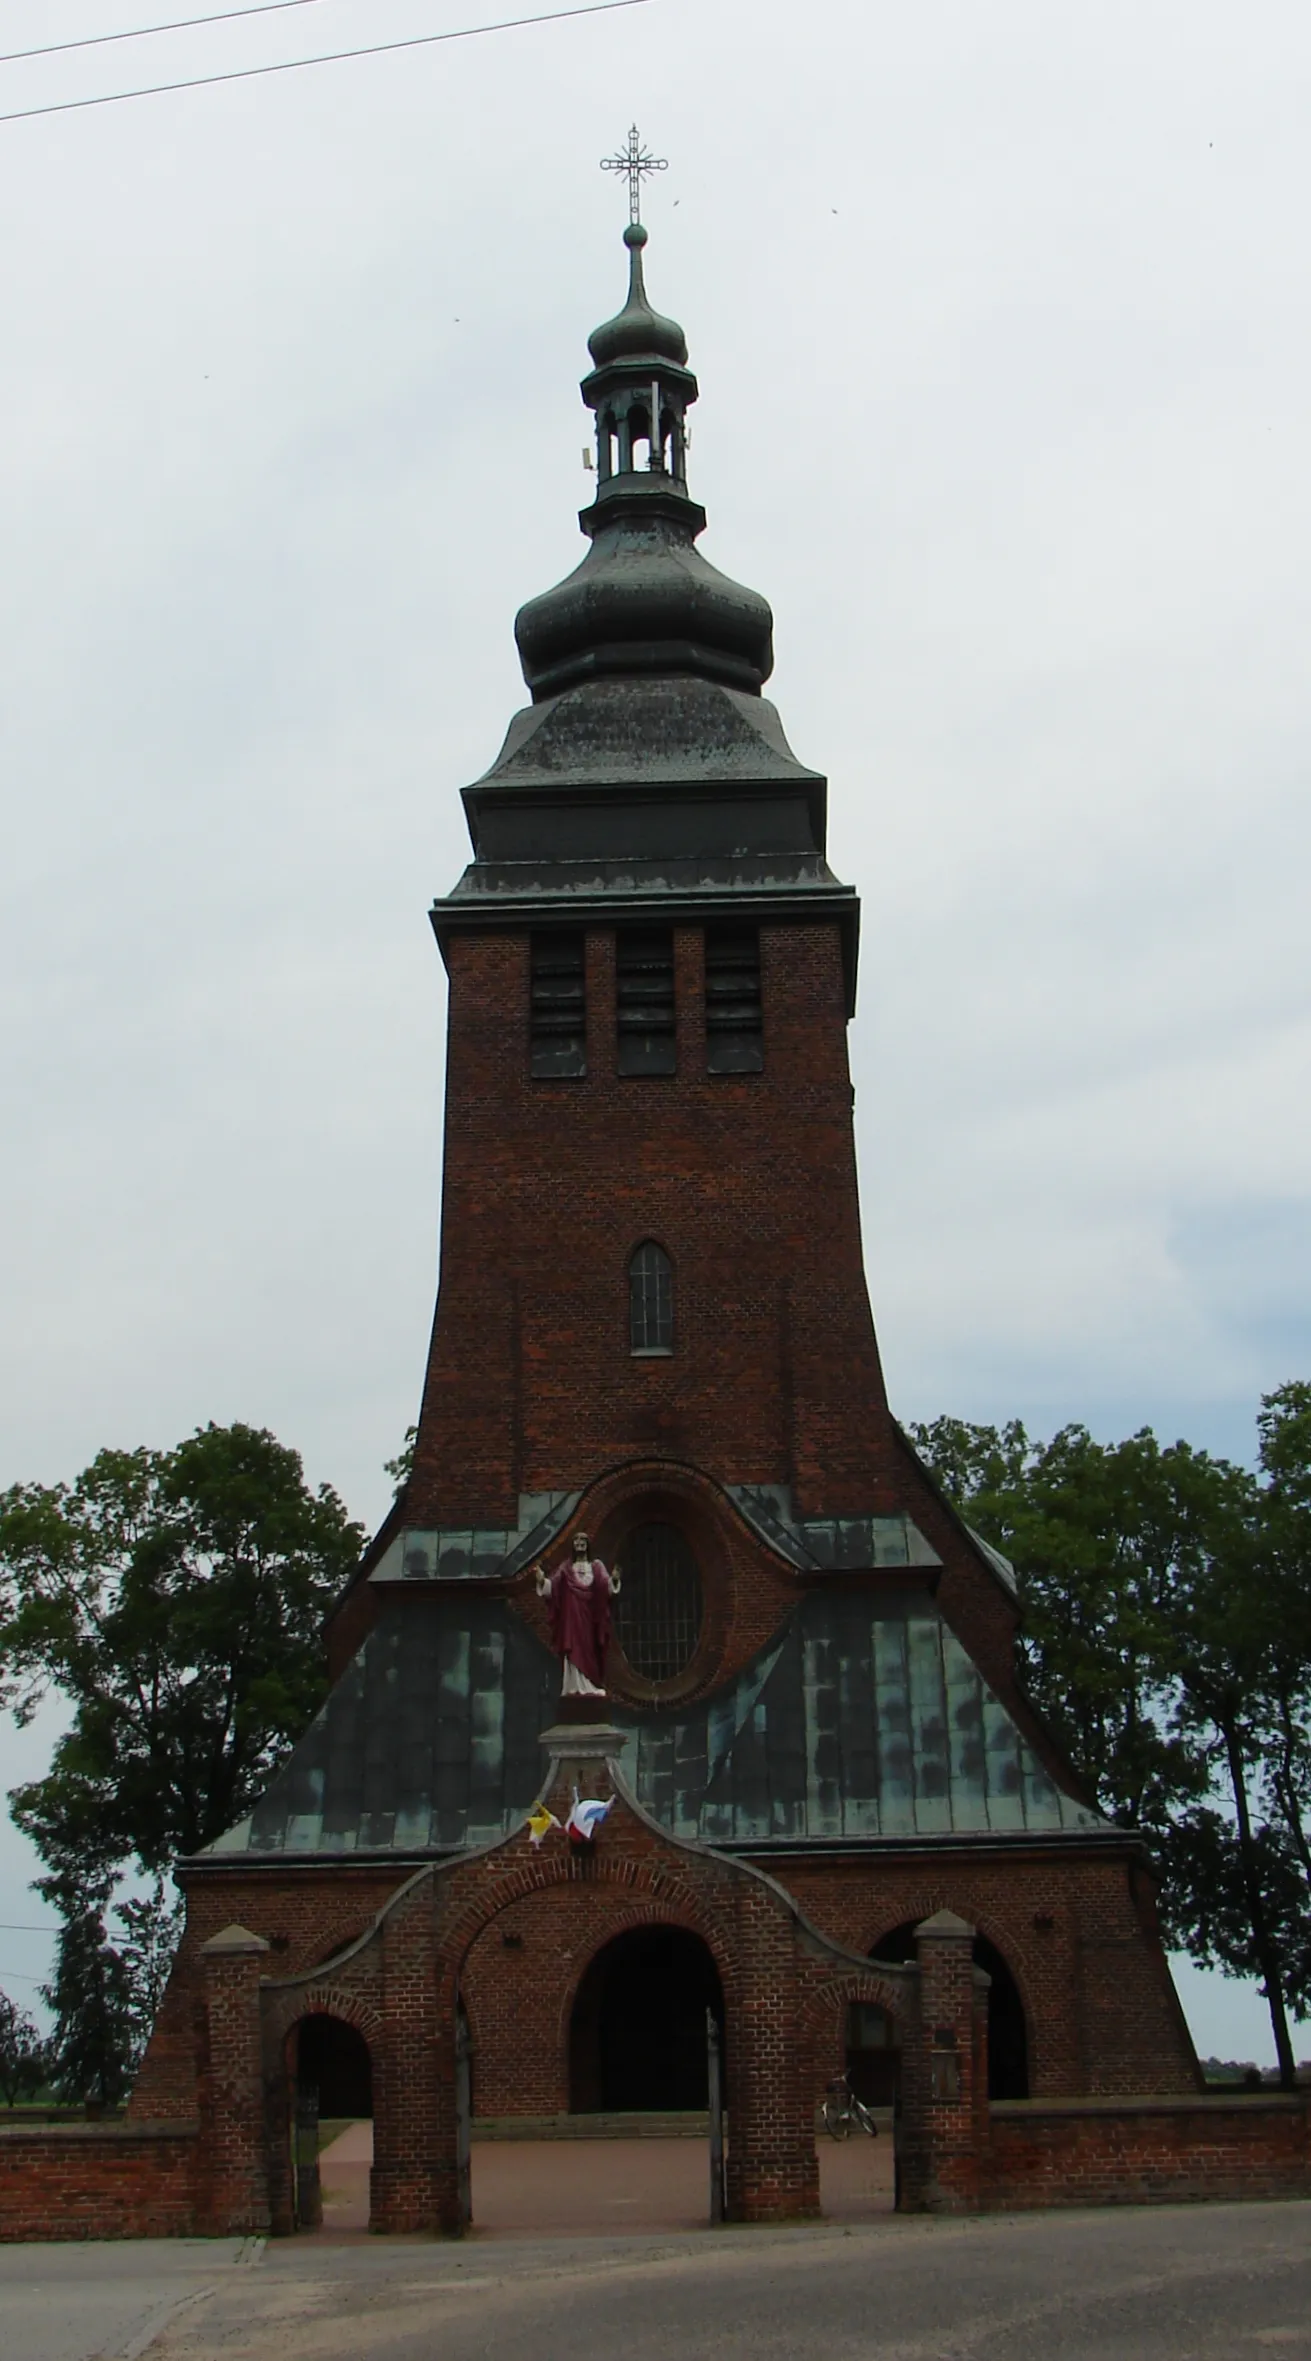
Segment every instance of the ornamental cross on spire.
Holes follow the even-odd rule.
[[[630,127],[626,147],[612,156],[601,160],[601,169],[627,175],[631,223],[638,223],[640,216],[640,192],[643,177],[667,169],[667,159],[656,158],[642,146],[636,124]]]

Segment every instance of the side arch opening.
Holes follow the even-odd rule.
[[[352,2023],[317,2010],[296,2022],[289,2037],[294,2218],[299,2229],[319,2228],[326,2219],[336,2229],[369,2227],[374,2100],[372,2059],[368,2041]]]
[[[1029,2097],[1029,2052],[1027,2022],[1018,1984],[1002,1952],[987,1936],[976,1934],[973,1945],[973,1960],[991,1979],[988,2001],[988,2095],[990,2099],[1021,2099]],[[871,1959],[901,1964],[916,1960],[915,1921],[906,1921],[884,1935],[869,1953]]]

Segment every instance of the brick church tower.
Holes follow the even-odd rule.
[[[873,2100],[893,2098],[942,1955],[963,1956],[961,2054],[970,2049],[970,1990],[986,1994],[984,2043],[959,2102],[1195,2091],[1198,2072],[1161,1950],[1141,1848],[1094,1810],[1017,1683],[1015,1587],[1007,1564],[963,1525],[922,1468],[889,1410],[864,1280],[847,1046],[856,995],[859,902],[825,860],[827,781],[795,757],[764,691],[772,666],[770,607],[700,554],[705,515],[687,485],[687,413],[698,395],[682,330],[647,300],[642,226],[629,224],[627,301],[590,339],[597,484],[577,569],[520,610],[515,628],[529,695],[492,767],[463,793],[474,858],[431,915],[450,981],[440,1288],[410,1481],[331,1619],[332,1693],[252,1816],[184,1870],[190,1929],[134,2105],[157,2117],[187,2083],[188,2009],[215,1935],[273,1946],[260,1974],[269,2119],[286,2073],[348,2074],[324,2025],[349,2025],[372,2058],[377,2226],[447,2221],[457,2200],[440,2156],[416,2182],[413,2155],[446,2119],[456,2027],[468,2028],[475,2117],[704,2105],[706,2006],[724,2022],[732,2120],[730,2199],[742,2215],[804,2210],[814,2201],[813,2095],[844,2063]],[[557,1565],[583,1527],[593,1556],[621,1572],[601,1706],[564,1711],[533,1568]],[[543,1791],[565,1811],[574,1785],[615,1804],[583,1860],[556,1828],[534,1846],[524,1821]],[[768,2146],[763,2026],[791,2091],[787,2157]]]

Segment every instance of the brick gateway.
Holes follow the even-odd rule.
[[[826,862],[827,781],[796,759],[762,690],[773,664],[769,605],[706,562],[686,473],[686,413],[698,394],[682,331],[646,298],[641,225],[629,225],[627,301],[590,339],[597,495],[580,519],[589,547],[573,575],[520,610],[515,628],[529,697],[490,770],[463,792],[474,858],[431,915],[450,983],[439,1292],[410,1478],[330,1619],[328,1701],[248,1818],[180,1869],[188,1925],[124,2127],[0,2135],[0,2231],[7,2235],[289,2230],[295,2210],[290,2131],[300,2085],[374,2111],[373,2227],[454,2232],[465,2219],[460,2090],[467,2072],[481,2113],[526,2118],[694,2095],[697,2013],[723,2021],[730,2217],[755,2222],[814,2214],[816,2101],[843,2069],[899,2106],[899,2202],[924,2209],[1309,2191],[1306,2102],[1207,2098],[1161,1949],[1149,1862],[1134,1834],[1103,1819],[1023,1693],[1012,1569],[954,1515],[891,1415],[864,1281],[846,1038],[857,991],[859,903]],[[564,1712],[533,1568],[556,1564],[582,1526],[602,1563],[624,1569],[601,1704]],[[543,1791],[563,1820],[575,1790],[614,1806],[583,1856],[554,1831],[535,1849],[526,1818]],[[914,1154],[890,1118],[878,1152]]]

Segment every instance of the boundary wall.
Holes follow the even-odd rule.
[[[729,2220],[758,2223],[813,2218],[820,2212],[814,2105],[816,2059],[831,2055],[849,2004],[872,2000],[894,2016],[902,2059],[902,2105],[896,2131],[898,2206],[905,2211],[964,2213],[1064,2205],[1311,2196],[1311,2091],[1276,2097],[1127,2096],[989,2104],[987,2093],[987,1976],[973,1965],[974,1925],[943,1908],[918,1925],[914,1964],[875,1964],[820,1933],[772,1876],[710,1848],[673,1839],[645,1814],[621,1776],[618,1731],[561,1728],[546,1734],[552,1761],[545,1792],[563,1820],[577,1784],[610,1788],[613,1803],[594,1848],[532,1847],[525,1827],[457,1863],[422,1869],[385,1902],[366,1932],[302,1975],[270,1977],[270,1942],[235,1923],[205,1941],[193,2026],[194,2107],[190,2120],[0,2128],[0,2240],[287,2233],[295,2211],[291,2153],[297,2027],[308,2015],[330,2014],[352,2025],[369,2046],[375,2103],[370,2225],[378,2232],[459,2234],[469,2222],[457,2027],[465,2014],[464,1974],[482,1939],[532,1926],[540,2009],[564,2011],[594,1951],[632,1925],[677,1925],[702,1938],[719,1971],[726,2016]]]

